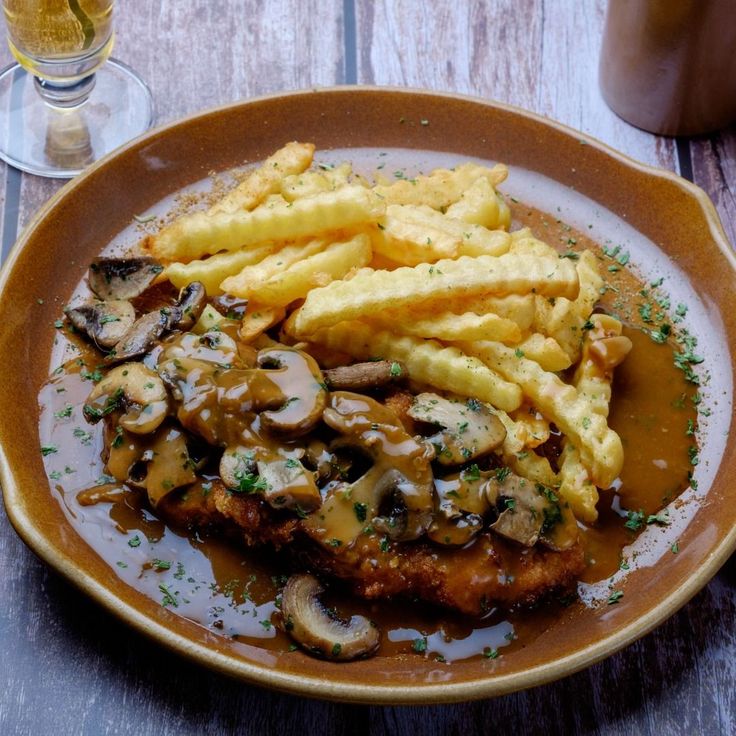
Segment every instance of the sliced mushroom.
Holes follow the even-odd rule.
[[[408,412],[409,416],[416,421],[428,423],[442,427],[441,431],[429,437],[428,441],[437,448],[437,461],[444,465],[457,465],[489,453],[503,442],[507,432],[500,420],[481,402],[464,403],[459,401],[451,401],[433,393],[422,393],[417,396],[416,400]]]
[[[307,513],[319,508],[322,503],[322,498],[320,492],[315,483],[313,475],[303,467],[300,461],[294,458],[271,458],[257,460],[258,473],[265,485],[263,493],[264,498],[272,507],[293,509]]]
[[[146,490],[151,504],[155,507],[161,499],[177,488],[189,485],[196,480],[196,461],[190,454],[187,436],[176,426],[167,422],[150,435],[144,436],[130,434],[120,427],[106,426],[106,444],[109,450],[106,466],[106,471],[120,482]]]
[[[283,591],[281,607],[285,628],[295,641],[310,653],[329,659],[347,661],[372,655],[380,644],[380,632],[369,620],[362,616],[352,616],[348,622],[344,622],[330,615],[319,601],[319,595],[324,592],[324,588],[314,576],[307,574],[299,574],[290,577]]]
[[[343,435],[332,445],[332,449],[348,447],[369,458],[374,464],[362,477],[352,483],[338,482],[332,485],[321,508],[304,521],[305,528],[317,539],[327,545],[349,545],[370,525],[383,531],[396,540],[415,540],[427,530],[432,518],[434,489],[430,464],[433,454],[430,448],[408,435],[395,414],[371,398],[362,395],[339,391],[331,393],[323,417],[325,423]],[[397,500],[401,506],[385,513],[386,500]]]
[[[65,313],[76,330],[86,333],[100,348],[110,348],[117,344],[123,336],[135,322],[135,310],[129,302],[124,300],[110,300],[85,304],[76,307],[69,307],[65,309]]]
[[[297,437],[305,434],[315,427],[320,420],[326,403],[327,393],[321,371],[315,360],[305,353],[291,348],[269,348],[259,351],[257,361],[260,370],[252,372],[254,403],[257,409],[261,409],[260,418],[262,426],[269,432],[281,436]],[[277,388],[279,396],[274,398],[274,390],[268,391],[268,383]],[[255,384],[255,379],[259,379],[259,383]],[[270,365],[275,367],[269,370]]]
[[[403,363],[396,361],[387,361],[383,360],[357,363],[349,366],[343,366],[323,371],[324,379],[329,388],[333,390],[344,390],[360,392],[375,388],[379,388],[404,381],[408,378],[408,372],[406,367]]]
[[[123,411],[118,424],[126,430],[135,434],[148,434],[159,427],[168,413],[168,401],[165,387],[160,377],[141,363],[126,363],[111,370],[94,388],[84,404],[83,412],[88,421],[93,423],[119,409]]]
[[[101,299],[130,299],[139,295],[152,283],[163,268],[156,260],[150,257],[114,258],[100,257],[94,259],[88,271],[88,283],[91,290]]]
[[[113,351],[104,359],[109,363],[132,360],[143,355],[152,349],[167,327],[170,315],[162,309],[142,316],[135,322],[116,345]]]
[[[178,329],[184,331],[190,330],[195,324],[205,308],[207,301],[207,294],[204,285],[200,282],[192,282],[181,290],[177,302],[172,309],[172,318],[169,322],[169,329]]]
[[[560,507],[558,498],[550,489],[510,472],[504,472],[491,480],[487,488],[488,500],[500,510],[498,518],[490,527],[494,532],[528,547],[533,546],[539,539],[543,527],[554,525],[561,517]]]
[[[479,472],[475,466],[472,470],[464,471],[442,479],[435,479],[435,488],[437,496],[437,504],[433,520],[427,533],[429,539],[439,544],[456,546],[466,544],[483,528],[483,516],[491,509],[487,489],[492,473],[487,471]]]

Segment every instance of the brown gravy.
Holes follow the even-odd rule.
[[[222,635],[263,648],[286,652],[294,645],[277,627],[277,599],[285,569],[259,552],[234,547],[224,541],[169,528],[145,506],[142,492],[128,490],[106,478],[100,455],[103,446],[102,427],[87,425],[80,409],[90,390],[99,357],[85,346],[69,339],[65,354],[72,357],[62,370],[56,370],[40,393],[41,418],[39,432],[52,493],[62,505],[71,524],[120,579],[166,607]],[[601,493],[598,523],[582,528],[588,566],[582,578],[586,583],[605,579],[620,569],[623,549],[640,531],[625,528],[626,511],[654,514],[688,486],[697,415],[694,386],[674,364],[672,345],[655,343],[641,328],[651,329],[636,316],[644,287],[627,269],[604,272],[611,288],[602,298],[604,308],[621,316],[635,348],[616,373],[610,424],[621,435],[627,459],[616,489]],[[554,601],[533,611],[491,611],[480,621],[410,602],[367,602],[348,597],[334,587],[326,602],[340,612],[368,614],[384,632],[378,657],[416,651],[446,662],[477,656],[496,657],[528,644],[548,628],[569,601]],[[513,203],[514,218],[552,244],[559,238],[563,251],[594,247],[606,264],[615,263],[586,237],[544,214]],[[206,481],[200,481],[187,492],[206,493]]]

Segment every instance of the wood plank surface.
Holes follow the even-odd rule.
[[[736,734],[736,561],[732,558],[714,580],[684,608],[654,632],[617,655],[559,683],[479,703],[429,707],[364,707],[305,700],[242,684],[203,669],[152,644],[91,603],[34,557],[10,528],[4,513],[0,513],[0,642],[0,734],[254,734],[478,734],[505,731],[552,734]],[[135,67],[151,85],[161,123],[202,108],[268,92],[354,81],[458,91],[519,105],[582,130],[642,161],[679,172],[681,159],[675,142],[639,131],[621,121],[604,105],[597,87],[597,61],[605,0],[469,0],[457,3],[368,0],[198,0],[127,1],[119,4],[115,56]],[[690,153],[682,168],[712,196],[732,241],[736,240],[736,130],[687,141],[679,153]],[[1,165],[0,210],[7,214],[6,195],[18,196],[20,226],[62,183],[18,174]],[[1,49],[0,64],[10,59],[6,48]]]

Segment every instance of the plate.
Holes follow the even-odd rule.
[[[309,696],[367,703],[435,703],[489,697],[545,683],[590,665],[639,638],[674,612],[705,585],[736,547],[736,505],[730,481],[736,471],[736,448],[725,440],[731,431],[734,370],[729,347],[736,344],[736,296],[733,289],[736,261],[710,201],[700,189],[671,173],[644,166],[582,134],[523,111],[488,101],[419,91],[351,87],[294,93],[257,99],[202,113],[153,131],[123,147],[68,184],[40,210],[16,244],[0,276],[0,352],[17,357],[5,370],[0,391],[0,473],[8,516],[21,537],[43,559],[115,615],[158,642],[211,668],[258,684]],[[351,149],[359,157],[380,149],[406,167],[471,158],[505,161],[512,169],[505,191],[556,216],[557,206],[572,223],[589,229],[598,240],[612,239],[627,246],[633,266],[645,277],[664,272],[672,285],[673,298],[689,299],[689,327],[699,338],[711,375],[703,394],[710,415],[703,428],[697,491],[688,491],[684,512],[666,533],[650,528],[642,535],[638,566],[625,577],[625,596],[616,606],[576,607],[527,646],[497,660],[467,659],[443,667],[428,658],[399,656],[338,665],[295,653],[279,654],[217,636],[123,583],[72,527],[49,486],[39,449],[37,395],[45,380],[54,338],[53,323],[82,277],[91,258],[129,231],[132,216],[158,207],[174,192],[194,186],[209,174],[261,159],[293,138],[315,142],[318,149]],[[675,534],[680,552],[672,555],[669,543]],[[583,588],[582,595],[596,598],[595,588]]]

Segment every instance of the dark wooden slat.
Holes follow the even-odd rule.
[[[693,180],[707,192],[715,204],[723,225],[732,245],[736,248],[736,125],[731,128],[713,135],[692,140],[690,146],[693,164]]]

